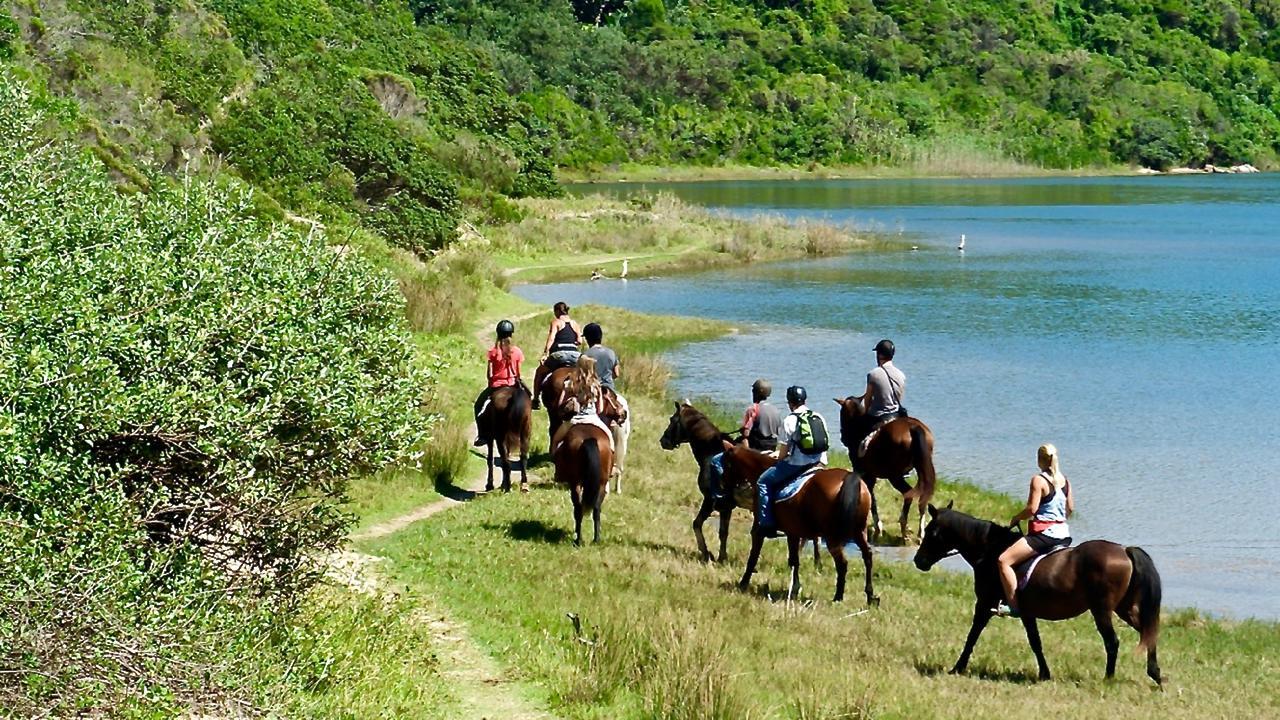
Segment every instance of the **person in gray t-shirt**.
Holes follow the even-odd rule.
[[[617,354],[611,349],[602,344],[603,330],[597,323],[590,323],[583,328],[583,336],[590,347],[583,353],[593,358],[596,362],[597,372],[601,385],[608,388],[616,393],[615,381],[620,375],[620,368]]]
[[[877,359],[877,367],[868,373],[866,390],[861,399],[867,416],[875,423],[898,416],[902,411],[901,401],[905,391],[906,381],[905,374],[891,363],[896,351],[893,342],[886,339],[880,341],[874,348]]]

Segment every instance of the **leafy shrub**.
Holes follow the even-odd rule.
[[[0,668],[0,697],[27,699],[16,707],[114,706],[122,695],[143,707],[192,692],[221,675],[193,657],[216,641],[200,630],[238,608],[261,596],[279,614],[315,580],[317,556],[339,544],[348,520],[334,508],[350,476],[388,464],[422,439],[425,427],[419,409],[426,379],[414,366],[396,284],[351,254],[328,251],[322,237],[263,223],[252,216],[250,194],[193,181],[177,187],[157,181],[148,195],[122,196],[90,157],[41,138],[42,117],[17,81],[0,74],[0,556]]]

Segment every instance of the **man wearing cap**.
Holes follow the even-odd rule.
[[[779,431],[782,425],[782,419],[779,410],[767,401],[771,394],[771,384],[761,377],[752,384],[752,402],[746,410],[739,431],[748,443],[748,447],[759,452],[774,453],[777,448]],[[721,481],[723,474],[723,453],[718,453],[709,459],[709,480],[713,495],[719,498],[723,492]]]
[[[800,445],[800,417],[811,412],[806,404],[807,392],[801,385],[787,388],[787,400],[791,412],[784,420],[779,439],[779,461],[759,476],[757,483],[756,531],[767,537],[777,535],[777,530],[772,511],[772,495],[816,465],[826,465],[827,453],[825,449],[806,452]],[[818,416],[824,427],[826,421]]]
[[[856,436],[859,442],[880,425],[905,413],[901,403],[905,391],[906,379],[905,374],[893,364],[892,360],[895,354],[895,346],[891,340],[883,339],[874,348],[878,365],[867,374],[866,392],[858,399],[863,403],[864,413],[863,426],[858,429]],[[853,448],[851,460],[856,468],[858,463],[857,452]]]

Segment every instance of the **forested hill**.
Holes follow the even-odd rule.
[[[555,132],[557,160],[573,167],[631,159],[649,162],[887,164],[910,162],[946,144],[968,146],[1053,168],[1129,162],[1162,168],[1177,164],[1244,162],[1272,165],[1280,137],[1277,63],[1280,59],[1280,2],[1270,0],[701,0],[573,0],[412,0],[421,22],[448,28],[489,51],[509,84]]]
[[[950,157],[952,172],[989,161],[1059,168],[1132,164],[1155,167],[1246,162],[1274,168],[1280,143],[1279,0],[803,0],[359,0],[12,0],[0,4],[0,63],[25,75],[79,141],[91,147],[127,188],[145,189],[156,175],[231,171],[257,188],[264,211],[297,214],[376,232],[419,254],[451,241],[463,219],[503,222],[520,217],[508,198],[556,193],[555,167],[589,170],[627,161],[658,165],[905,165],[926,172]]]

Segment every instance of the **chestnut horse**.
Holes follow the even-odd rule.
[[[832,468],[818,471],[792,498],[775,504],[774,513],[779,529],[788,537],[788,564],[792,570],[787,598],[794,599],[799,593],[799,554],[805,538],[820,538],[824,540],[838,570],[834,603],[843,600],[848,563],[844,553],[848,542],[856,542],[862,554],[865,577],[865,593],[868,605],[879,606],[879,598],[874,595],[872,584],[872,555],[867,536],[867,521],[871,503],[869,490],[857,475],[844,469]],[[752,487],[763,472],[778,462],[772,456],[749,449],[745,443],[736,445],[725,440],[725,476],[733,484],[747,484]],[[739,588],[747,591],[759,557],[764,538],[757,525],[753,527],[751,550]]]
[[[574,370],[571,366],[557,369],[547,375],[539,387],[534,389],[540,396],[541,404],[545,409],[548,415],[549,425],[548,441],[553,441],[560,425],[572,416],[573,412],[562,405],[561,398],[565,395],[564,391]]]
[[[733,493],[727,490],[718,496],[711,487],[708,463],[713,456],[723,451],[722,442],[731,438],[722,432],[701,412],[686,401],[675,403],[675,410],[660,440],[661,448],[670,451],[688,442],[699,469],[697,479],[702,501],[693,521],[693,528],[703,562],[710,562],[712,558],[701,527],[714,510],[719,512],[719,537],[720,541],[718,562],[725,562],[727,555],[727,543],[730,517],[735,507],[743,507],[749,510],[754,507],[754,494],[736,503]]]
[[[552,453],[556,481],[568,485],[573,506],[575,527],[574,545],[582,545],[581,525],[585,507],[590,507],[594,525],[593,542],[600,542],[600,516],[603,501],[608,491],[608,482],[613,462],[609,436],[597,425],[586,423],[574,423],[567,427],[553,446]]]
[[[503,471],[502,491],[509,492],[511,488],[511,461],[519,457],[522,492],[527,492],[528,485],[526,468],[532,420],[531,395],[522,382],[513,386],[497,388],[491,394],[487,406],[478,418],[479,429],[488,440],[488,475],[485,489],[489,491],[494,489],[493,474],[494,450],[496,444]],[[518,456],[513,456],[518,449]]]
[[[899,417],[884,424],[870,443],[865,456],[857,458],[858,446],[863,438],[857,434],[865,418],[863,407],[856,396],[843,399],[834,399],[840,406],[841,439],[859,473],[867,484],[872,496],[872,525],[873,537],[880,537],[883,532],[874,493],[875,483],[878,478],[885,478],[903,495],[903,505],[899,520],[902,540],[906,542],[909,537],[907,522],[912,501],[917,502],[919,511],[919,530],[922,536],[926,523],[926,509],[934,494],[936,483],[936,475],[932,459],[933,435],[926,425],[915,418]],[[906,476],[913,468],[916,472],[917,483],[914,489],[906,482]]]
[[[1089,611],[1103,640],[1107,658],[1106,678],[1114,676],[1119,641],[1112,622],[1113,612],[1140,633],[1139,647],[1147,648],[1147,674],[1158,684],[1163,683],[1156,657],[1162,589],[1160,577],[1148,553],[1136,546],[1126,547],[1104,540],[1093,540],[1043,557],[1025,586],[1018,593],[1018,605],[1027,637],[1038,663],[1040,680],[1050,680],[1050,671],[1044,658],[1036,620],[1065,620]],[[917,567],[926,571],[945,556],[959,553],[973,568],[976,599],[972,624],[963,650],[951,673],[964,673],[975,644],[1003,596],[997,561],[1000,554],[1021,537],[1020,532],[955,511],[950,505],[941,510],[928,506],[931,517],[914,560]]]

